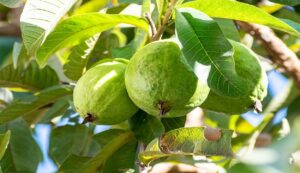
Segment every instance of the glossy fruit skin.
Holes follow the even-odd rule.
[[[149,114],[154,116],[169,117],[173,117],[184,116],[195,107],[200,105],[205,99],[209,92],[209,88],[202,84],[198,80],[191,67],[187,63],[177,44],[174,42],[165,40],[167,41],[159,41],[150,43],[135,53],[128,64],[125,75],[125,82],[128,93],[130,97],[137,106]]]
[[[84,118],[89,114],[93,116],[95,119],[94,123],[98,124],[102,124],[109,125],[120,123],[128,119],[136,113],[138,109],[130,99],[128,96],[125,86],[124,77],[125,70],[127,65],[127,61],[122,59],[116,59],[112,60],[105,60],[96,65],[90,69],[80,78],[75,87],[73,96],[74,102],[75,107],[78,113]]]
[[[247,83],[249,88],[247,92],[244,97],[234,98],[227,97],[225,96],[221,96],[217,94],[211,90],[207,98],[204,103],[200,106],[201,108],[208,109],[213,111],[226,113],[231,114],[238,114],[246,112],[251,109],[252,109],[256,101],[262,101],[267,94],[268,81],[266,73],[257,57],[254,52],[245,46],[240,43],[234,41],[230,41],[234,49],[234,57],[236,70],[238,75],[244,79]]]

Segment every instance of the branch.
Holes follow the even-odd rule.
[[[279,38],[277,37],[273,31],[269,28],[265,26],[255,24],[251,24],[243,22],[237,21],[236,23],[244,30],[253,36],[258,40],[261,41],[262,45],[267,51],[270,56],[270,59],[280,67],[284,70],[284,72],[291,76],[294,80],[294,81],[300,91],[300,62],[298,58],[294,52],[288,48],[286,44]]]
[[[155,34],[156,36],[157,31],[154,23],[149,13],[145,13],[144,15],[148,22],[150,26],[152,34],[152,36],[153,38]]]
[[[6,24],[0,23],[0,36],[13,36],[20,37],[21,35],[20,27],[17,25],[13,23],[12,24],[4,23]]]
[[[151,41],[156,41],[160,39],[164,32],[171,16],[172,14],[173,9],[176,3],[176,0],[172,0],[170,1],[172,2],[168,3],[168,7],[164,18],[161,25],[158,29],[155,35],[152,36]]]

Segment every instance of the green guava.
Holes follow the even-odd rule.
[[[206,100],[200,107],[214,111],[232,114],[238,114],[243,113],[247,111],[252,108],[254,108],[260,111],[261,107],[260,103],[267,94],[267,89],[268,83],[267,76],[265,71],[261,65],[259,60],[254,52],[242,44],[234,41],[230,41],[233,47],[234,51],[235,68],[239,76],[246,80],[249,89],[247,93],[246,93],[244,97],[234,98],[223,96],[217,95],[212,89],[210,92]]]
[[[151,115],[165,117],[173,117],[184,116],[195,107],[201,105],[209,93],[209,88],[198,80],[191,67],[187,63],[180,49],[176,43],[171,41],[159,41],[155,42],[152,42],[136,52],[129,62],[125,74],[125,83],[129,96],[138,107]]]
[[[125,85],[124,78],[125,71],[127,64],[128,60],[117,59],[112,60],[105,60],[96,65],[90,69],[80,78],[75,87],[73,96],[74,102],[75,107],[77,111],[81,116],[89,121],[92,121],[98,124],[104,124],[108,125],[120,123],[128,119],[136,113],[138,109],[130,99],[128,96]]]

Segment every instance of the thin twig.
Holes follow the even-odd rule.
[[[148,22],[150,26],[152,34],[152,36],[153,38],[155,34],[156,35],[157,32],[156,27],[149,13],[145,13],[144,15]]]
[[[270,59],[276,64],[284,70],[284,72],[291,76],[294,80],[294,81],[300,91],[300,62],[296,54],[291,50],[288,47],[281,39],[277,37],[273,31],[268,27],[260,25],[255,24],[251,24],[243,22],[237,21],[236,23],[244,30],[253,36],[258,40],[261,41],[262,45],[266,50],[270,56]]]
[[[159,40],[162,36],[165,30],[170,18],[171,18],[172,12],[174,7],[176,3],[176,0],[172,0],[170,1],[172,2],[168,3],[168,7],[165,15],[161,25],[158,29],[156,34],[152,36],[154,37],[151,38],[151,41],[155,41]]]

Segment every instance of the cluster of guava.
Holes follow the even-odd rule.
[[[256,103],[260,101],[266,96],[267,84],[267,78],[265,72],[256,56],[251,50],[239,43],[231,41],[234,51],[234,55],[235,69],[238,75],[246,82],[249,89],[243,96],[238,98],[219,95],[214,91],[204,82],[200,82],[197,76],[202,74],[195,74],[194,70],[187,62],[187,61],[176,42],[165,40],[150,43],[138,50],[135,54],[129,61],[125,59],[111,59],[103,60],[90,69],[81,77],[76,85],[74,92],[74,104],[76,109],[81,116],[89,121],[99,124],[104,124],[108,125],[120,123],[128,119],[132,116],[140,109],[154,116],[166,118],[184,116],[194,108],[199,107],[210,110],[220,112],[231,114],[243,113],[252,108]]]

